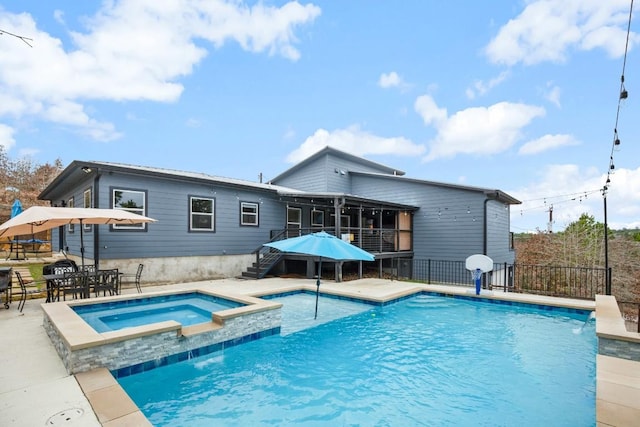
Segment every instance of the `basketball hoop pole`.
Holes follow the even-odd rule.
[[[480,295],[481,286],[482,270],[478,268],[474,271],[473,276],[475,280],[475,291],[476,295]]]

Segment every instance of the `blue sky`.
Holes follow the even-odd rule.
[[[603,222],[602,190],[613,162],[607,199],[608,221],[612,228],[640,227],[640,133],[638,27],[633,18],[627,46],[630,0],[434,1],[373,2],[364,0],[299,2],[274,1],[252,2],[209,0],[118,0],[98,2],[22,0],[0,1],[0,29],[29,38],[29,44],[7,34],[0,35],[0,142],[12,157],[30,156],[37,163],[80,160],[110,161],[208,173],[214,175],[257,181],[260,173],[266,181],[327,145],[405,171],[407,177],[499,189],[525,202],[512,208],[512,232],[548,229],[549,209],[553,206],[553,231],[561,230],[585,211]],[[628,98],[619,102],[623,65]],[[619,147],[612,151],[617,119]]]

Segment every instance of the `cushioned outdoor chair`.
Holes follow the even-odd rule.
[[[12,295],[20,295],[20,300],[18,304],[18,308],[20,312],[22,312],[28,295],[38,294],[41,292],[37,289],[31,290],[27,290],[25,282],[20,272],[16,271],[15,273],[19,283],[20,290],[12,291]]]

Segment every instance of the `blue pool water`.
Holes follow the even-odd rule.
[[[218,311],[240,306],[240,303],[200,293],[193,292],[184,294],[172,295],[85,305],[72,307],[74,311],[99,333],[155,323],[168,320],[174,320],[185,326],[212,321],[212,313]]]
[[[588,314],[494,304],[436,296],[422,295],[382,307],[365,306],[366,310],[283,336],[272,336],[201,357],[118,379],[122,386],[155,426],[256,426],[260,425],[297,426],[595,426],[595,359],[596,351],[595,322],[588,320]],[[301,306],[314,296],[300,294]]]

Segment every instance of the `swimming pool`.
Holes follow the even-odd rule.
[[[384,307],[371,307],[362,312],[283,336],[271,336],[205,356],[117,379],[154,426],[181,425],[301,425],[306,426],[345,425],[388,426],[411,425],[446,426],[450,425],[595,426],[595,364],[596,344],[595,327],[587,311],[538,309],[521,305],[511,306],[422,294]],[[300,298],[314,298],[308,294],[301,294]],[[283,310],[283,323],[288,321]]]
[[[173,320],[185,326],[212,321],[212,313],[241,306],[238,302],[200,293],[192,292],[176,295],[160,296],[140,299],[119,301],[76,306],[72,308],[80,317],[98,332],[114,331],[125,328],[151,324],[168,320]]]

